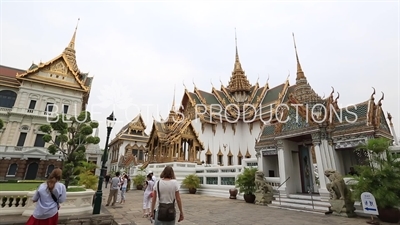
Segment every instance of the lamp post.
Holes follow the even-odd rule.
[[[95,195],[95,200],[93,208],[93,214],[100,214],[102,201],[102,187],[104,179],[104,176],[106,172],[106,164],[108,157],[108,147],[109,137],[112,129],[115,123],[116,119],[113,112],[112,112],[110,116],[106,118],[107,132],[105,147],[102,158],[102,163],[101,172],[99,178],[98,188]]]

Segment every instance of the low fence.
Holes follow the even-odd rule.
[[[201,187],[198,189],[198,193],[210,196],[223,197],[229,197],[229,189],[235,188],[235,182],[238,175],[242,173],[243,168],[248,167],[258,167],[257,158],[252,159],[243,159],[243,165],[226,166],[210,165],[198,165],[194,163],[176,162],[153,164],[149,164],[145,171],[142,171],[135,167],[130,170],[133,179],[138,173],[143,173],[145,174],[152,171],[157,178],[160,174],[165,166],[173,166],[177,181],[180,183],[187,175],[196,173],[200,180]],[[274,187],[279,187],[280,177],[266,177],[267,182]],[[182,188],[180,192],[187,192],[186,188]],[[237,197],[242,198],[240,194]],[[131,188],[134,189],[133,185]]]
[[[32,198],[36,191],[0,191],[0,197],[1,201],[0,208],[0,216],[9,215],[19,215],[28,216],[32,215],[36,203],[33,203]],[[87,189],[86,191],[76,192],[67,192],[67,198],[65,202],[61,204],[59,212],[60,216],[75,215],[81,215],[91,213],[93,209],[92,202],[95,191]]]

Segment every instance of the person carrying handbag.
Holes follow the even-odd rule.
[[[59,182],[61,180],[62,172],[60,168],[55,168],[48,177],[47,181],[39,186],[32,199],[36,205],[33,213],[25,225],[54,225],[58,224],[58,211],[60,207],[60,203],[63,203],[66,199],[66,189],[65,185]]]
[[[183,208],[181,199],[179,191],[179,185],[177,181],[172,167],[170,166],[166,166],[160,176],[162,178],[156,182],[153,188],[153,194],[151,212],[151,216],[154,220],[154,225],[175,225],[176,217],[175,201],[176,201],[179,209],[179,214],[178,223],[184,220]],[[158,199],[158,205],[156,210],[156,203]]]

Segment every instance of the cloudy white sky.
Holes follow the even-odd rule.
[[[71,39],[78,17],[80,21],[76,41],[77,59],[80,70],[95,76],[92,88],[89,106],[94,118],[104,124],[107,116],[114,110],[118,121],[113,130],[112,136],[141,111],[150,132],[153,114],[158,120],[159,115],[166,117],[171,106],[175,85],[177,102],[181,100],[185,84],[189,90],[193,90],[193,81],[199,89],[211,91],[211,85],[220,87],[220,79],[226,86],[233,68],[235,44],[234,35],[236,26],[240,59],[250,81],[254,84],[258,77],[261,84],[265,83],[269,74],[270,87],[283,83],[290,72],[290,83],[295,84],[296,65],[291,33],[295,33],[301,64],[310,84],[321,96],[330,94],[332,85],[340,94],[340,102],[343,106],[367,100],[372,92],[372,85],[377,91],[379,100],[381,91],[385,92],[384,110],[392,113],[397,131],[400,136],[399,23],[399,1],[358,2],[340,1],[194,1],[52,1],[7,1],[1,0],[1,65],[26,69],[34,62],[47,61],[61,53]],[[106,132],[104,127],[100,131],[103,147]]]

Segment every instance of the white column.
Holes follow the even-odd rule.
[[[278,155],[278,159],[280,178],[280,182],[282,185],[279,189],[280,192],[282,196],[290,194],[294,189],[292,180],[294,179],[292,176],[293,170],[293,166],[292,155],[291,150],[286,147],[285,146],[284,141],[278,141],[277,149]]]
[[[328,169],[325,156],[323,154],[325,149],[320,149],[323,148],[323,145],[321,145],[320,140],[318,140],[314,139],[313,141],[316,157],[320,185],[319,192],[322,200],[326,200],[329,199],[329,193],[327,189],[326,190],[326,185],[328,181],[324,173],[326,169]]]
[[[260,151],[256,151],[256,154],[258,166],[258,171],[263,171],[264,173],[264,165],[263,154],[261,150]],[[266,176],[266,174],[263,175]]]

